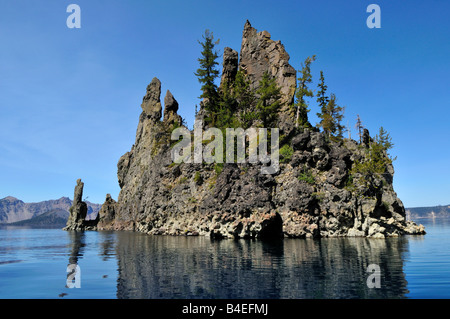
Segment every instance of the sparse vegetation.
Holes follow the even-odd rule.
[[[390,135],[381,126],[379,133],[366,149],[364,151],[364,159],[355,161],[351,171],[351,175],[358,178],[358,183],[368,189],[378,188],[383,185],[384,176],[387,172],[388,167],[395,159],[390,156],[388,152],[393,146],[393,144]],[[380,183],[376,182],[380,180]]]
[[[305,166],[304,166],[302,170],[299,172],[298,179],[299,181],[303,181],[309,184],[314,185],[316,182],[314,176],[311,171],[310,169]]]
[[[283,163],[288,163],[291,159],[294,152],[292,148],[289,144],[286,144],[282,146],[279,151],[280,158],[280,162]]]

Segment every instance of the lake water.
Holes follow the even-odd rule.
[[[69,232],[58,229],[36,229],[9,227],[0,227],[0,298],[26,299],[70,299],[85,298],[106,299],[163,298],[167,299],[220,298],[234,299],[249,298],[253,299],[322,298],[330,299],[341,298],[450,298],[450,219],[419,220],[426,227],[427,235],[418,237],[410,236],[388,239],[342,238],[316,240],[287,239],[269,242],[246,240],[230,240],[214,241],[204,237],[184,237],[152,236],[130,232]],[[377,282],[372,280],[378,273],[380,288],[369,288],[366,281]],[[369,265],[379,265],[379,273],[368,272]],[[68,269],[69,265],[78,271]]]

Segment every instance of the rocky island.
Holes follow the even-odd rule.
[[[86,208],[81,200],[82,184],[79,180],[75,192],[76,196],[66,229],[131,230],[156,235],[204,235],[216,238],[267,238],[272,237],[311,238],[349,236],[359,236],[379,238],[425,234],[424,227],[406,219],[405,208],[393,188],[394,169],[382,136],[371,137],[368,130],[363,130],[360,141],[344,138],[341,131],[336,133],[315,127],[305,120],[299,122],[297,72],[289,63],[289,56],[281,42],[272,40],[268,31],[259,32],[247,21],[244,28],[240,53],[230,48],[224,48],[221,81],[216,95],[204,96],[195,119],[205,129],[209,127],[279,127],[279,170],[274,174],[262,174],[260,168],[261,164],[248,163],[174,163],[171,152],[176,142],[171,139],[173,129],[186,125],[177,113],[179,106],[171,91],[167,91],[164,98],[164,109],[161,100],[161,83],[155,76],[149,85],[143,100],[134,146],[119,159],[117,175],[121,190],[117,202],[108,194],[96,220],[88,222],[84,220]],[[332,96],[327,96],[325,107],[336,101]]]

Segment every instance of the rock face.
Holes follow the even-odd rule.
[[[288,104],[292,103],[294,98],[296,86],[296,71],[289,63],[290,58],[283,45],[280,41],[273,41],[269,32],[265,31],[258,32],[251,25],[248,20],[244,27],[239,64],[239,68],[243,70],[248,76],[252,89],[256,89],[263,76],[264,72],[268,72],[276,81],[283,95],[282,101]]]
[[[160,100],[161,88],[161,83],[158,78],[153,78],[153,79],[147,88],[147,94],[144,96],[143,101],[141,106],[145,114],[150,118],[156,121],[160,121],[162,108]]]
[[[182,117],[177,114],[178,108],[178,103],[175,99],[172,94],[168,89],[166,95],[164,99],[164,104],[165,106],[164,111],[163,122],[167,125],[171,125],[175,123],[177,123],[181,125],[182,121]]]
[[[238,52],[228,47],[224,47],[223,60],[223,68],[221,80],[221,86],[225,83],[231,83],[234,81],[236,74],[238,70],[238,65],[239,61]]]
[[[69,217],[66,226],[63,230],[73,230],[77,231],[84,230],[94,230],[96,225],[98,221],[98,217],[96,220],[86,220],[88,209],[86,202],[82,201],[82,199],[84,184],[79,178],[77,181],[77,185],[75,186],[73,203],[69,210]]]
[[[116,202],[111,196],[112,195],[108,194],[107,193],[105,201],[98,215],[99,216],[98,220],[97,227],[101,229],[107,228],[111,223],[113,223],[115,218]]]
[[[170,92],[166,93],[164,118],[161,122],[160,81],[154,77],[144,97],[135,142],[130,151],[123,155],[118,162],[118,179],[121,189],[117,203],[108,195],[99,215],[98,229],[133,230],[156,235],[207,235],[215,238],[320,237],[353,236],[386,237],[425,233],[422,226],[406,220],[404,206],[393,189],[392,182],[394,171],[392,165],[386,168],[386,173],[374,180],[375,187],[355,186],[352,182],[351,170],[355,162],[365,160],[366,148],[354,141],[346,139],[340,142],[332,142],[322,133],[312,129],[297,130],[285,145],[292,150],[291,154],[281,156],[280,170],[274,175],[261,174],[260,164],[224,164],[220,166],[213,164],[173,163],[171,153],[173,145],[170,136],[177,118],[178,105]],[[292,100],[295,89],[295,70],[288,64],[289,56],[280,42],[271,40],[268,32],[258,32],[247,22],[244,29],[239,67],[244,69],[254,88],[265,71],[269,71],[276,79],[282,91],[285,104]],[[227,48],[224,58],[223,82],[230,78],[236,69],[236,54]],[[81,214],[80,209],[74,207],[74,217]],[[284,125],[293,125],[286,121]]]

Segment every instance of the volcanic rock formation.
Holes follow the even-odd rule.
[[[244,27],[240,57],[233,49],[225,48],[221,88],[225,81],[232,82],[239,68],[245,73],[254,91],[266,70],[274,78],[282,93],[278,124],[284,129],[286,147],[292,150],[292,154],[282,156],[279,171],[274,175],[261,174],[260,164],[242,163],[219,166],[214,164],[174,163],[171,156],[172,147],[171,134],[174,127],[182,126],[182,118],[177,114],[178,104],[171,93],[167,92],[164,102],[164,117],[162,121],[161,84],[157,77],[152,80],[143,99],[135,142],[130,151],[123,155],[118,162],[118,181],[121,189],[117,202],[108,196],[99,214],[98,229],[133,230],[150,234],[179,235],[206,235],[217,238],[312,237],[354,236],[383,237],[425,233],[422,226],[405,219],[405,208],[393,189],[393,165],[388,165],[384,174],[374,177],[371,188],[355,182],[357,176],[352,176],[351,171],[355,163],[367,160],[366,149],[371,140],[366,135],[363,146],[353,140],[332,141],[316,129],[301,128],[293,130],[294,125],[289,107],[293,101],[296,85],[296,71],[289,63],[289,56],[280,41],[273,41],[267,31],[258,32],[247,22]],[[80,195],[71,212],[71,228],[79,228],[84,210]]]

